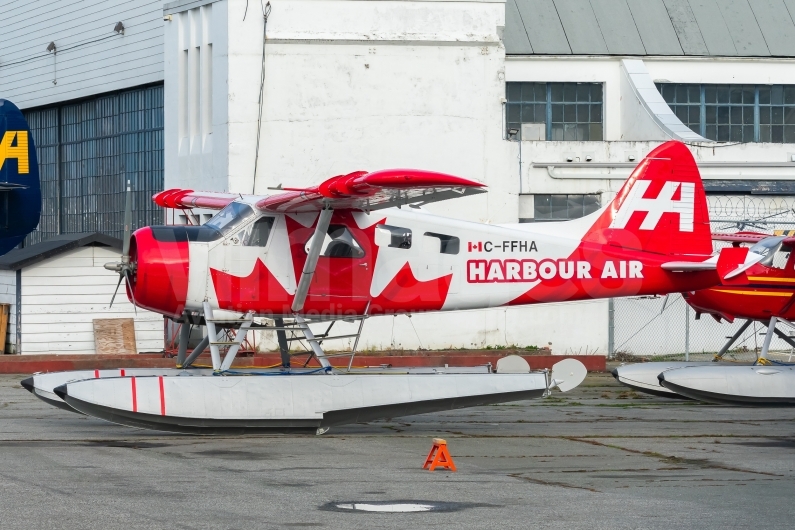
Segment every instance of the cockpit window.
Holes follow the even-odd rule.
[[[249,205],[237,202],[232,202],[220,211],[203,226],[215,229],[223,235],[227,234],[234,231],[238,228],[250,217],[254,215],[254,211]]]
[[[345,225],[330,225],[327,231],[320,253],[320,256],[334,258],[364,258],[365,252]],[[306,242],[305,250],[308,254],[310,240]]]
[[[760,262],[760,264],[770,267],[774,266],[774,261],[778,252],[782,248],[783,240],[787,238],[783,236],[772,236],[763,239],[751,247],[750,251],[760,255],[765,256]]]
[[[241,232],[244,236],[240,238],[244,245],[249,246],[256,246],[263,247],[267,246],[268,239],[274,224],[275,218],[271,217],[262,217],[247,227]]]

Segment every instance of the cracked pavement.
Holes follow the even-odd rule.
[[[203,437],[165,434],[122,427],[50,407],[19,387],[20,376],[0,376],[0,521],[3,529],[52,528],[132,529],[145,528],[405,528],[411,525],[424,527],[479,528],[790,528],[795,511],[791,497],[795,487],[795,409],[758,409],[715,406],[642,395],[620,386],[607,374],[590,374],[578,390],[544,399],[340,427],[322,436],[290,435],[231,437]],[[448,511],[403,514],[342,512],[327,509],[331,502],[416,501],[453,503]],[[434,437],[445,437],[459,471],[455,473],[420,469]]]

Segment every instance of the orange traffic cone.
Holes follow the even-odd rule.
[[[429,469],[429,471],[434,471],[437,467],[449,469],[450,471],[455,472],[456,468],[452,458],[449,453],[446,440],[437,438],[434,438],[432,448],[424,464],[423,469]]]

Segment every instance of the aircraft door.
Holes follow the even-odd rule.
[[[275,221],[275,217],[261,217],[227,237],[222,246],[224,253],[225,268],[227,272],[236,276],[248,276],[256,264],[258,259],[265,261],[268,245]]]
[[[369,296],[369,288],[372,276],[371,257],[367,236],[354,223],[344,224],[332,222],[328,229],[321,248],[319,259],[308,294],[310,301],[333,304],[343,304],[346,308],[350,299],[360,303],[353,304],[358,308]],[[308,252],[309,240],[303,249]]]

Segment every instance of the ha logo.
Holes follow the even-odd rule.
[[[622,229],[626,227],[633,213],[638,212],[647,212],[639,228],[641,230],[655,230],[664,213],[676,213],[679,217],[679,232],[693,232],[694,218],[695,184],[691,182],[678,182],[668,181],[664,183],[662,188],[656,198],[648,198],[644,197],[652,181],[648,180],[640,180],[634,184],[614,217],[610,227]],[[674,200],[678,190],[679,198]]]

